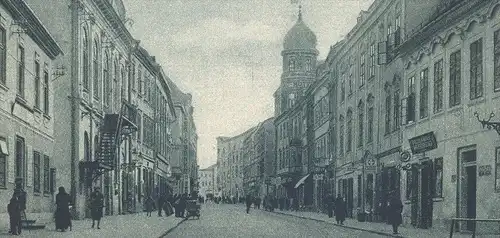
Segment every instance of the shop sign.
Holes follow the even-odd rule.
[[[487,176],[491,175],[492,168],[491,165],[482,165],[484,166],[479,166],[479,176]]]
[[[413,154],[417,154],[432,150],[437,148],[437,143],[436,138],[433,131],[428,133],[409,139],[409,143]]]

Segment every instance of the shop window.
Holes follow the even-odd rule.
[[[33,166],[33,184],[34,192],[36,193],[40,193],[40,153],[36,151],[34,151]]]
[[[434,179],[435,183],[434,188],[434,197],[443,197],[443,158],[436,158],[434,162],[435,169],[434,172]]]
[[[412,172],[411,170],[407,170],[406,173],[406,191],[405,196],[406,200],[410,200],[411,199],[412,185]]]

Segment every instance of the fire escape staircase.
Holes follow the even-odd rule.
[[[136,107],[123,100],[119,114],[105,114],[104,118],[104,122],[100,129],[98,147],[96,152],[97,156],[96,161],[89,161],[81,162],[82,166],[87,169],[87,176],[86,176],[88,183],[92,183],[103,174],[108,171],[114,170],[118,165],[117,149],[126,137],[130,136],[133,132],[137,131],[136,120],[137,111]]]

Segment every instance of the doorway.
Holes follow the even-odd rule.
[[[419,225],[419,228],[427,229],[432,227],[433,207],[433,196],[432,192],[433,174],[433,165],[431,160],[428,160],[422,163],[421,176],[421,190],[420,207],[421,213]]]
[[[477,180],[476,149],[461,152],[460,155],[461,166],[460,170],[459,191],[460,191],[459,202],[459,213],[460,217],[469,218],[473,219],[476,218],[476,190]],[[475,222],[470,221],[460,223],[460,231],[474,231]]]

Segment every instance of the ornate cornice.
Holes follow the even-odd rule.
[[[52,60],[56,58],[59,54],[63,54],[61,48],[33,12],[29,7],[24,1],[12,0],[1,0],[2,5],[4,5],[12,15],[15,20],[22,22],[22,26],[26,32],[36,43]]]
[[[426,35],[432,34],[435,27],[439,28],[443,25],[454,20],[455,19],[441,19],[426,26],[422,31],[406,41],[402,46],[401,49],[407,48],[406,52],[401,52],[408,55],[408,61],[405,66],[406,69],[418,63],[424,56],[428,56],[432,54],[437,46],[443,46],[449,42],[453,35],[460,36],[461,41],[467,37],[469,27],[475,23],[482,25],[494,17],[493,15],[495,8],[500,6],[500,1],[494,0],[486,7],[482,7],[476,12],[460,20],[451,27],[442,31],[434,33],[434,36],[430,37]],[[463,5],[461,8],[453,10],[457,13],[464,11],[468,12],[472,10],[470,5]],[[475,2],[473,7],[481,7],[482,2]],[[420,41],[421,43],[416,48],[411,46],[413,44]],[[458,14],[455,16],[449,16],[457,18],[463,17],[463,14]]]

